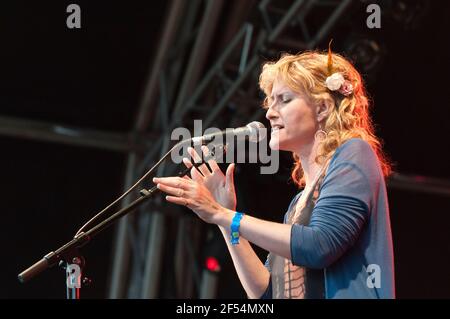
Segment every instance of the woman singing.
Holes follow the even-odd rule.
[[[266,95],[264,106],[272,128],[270,148],[292,152],[294,161],[292,178],[301,190],[291,201],[282,223],[275,223],[252,217],[250,212],[236,212],[236,198],[233,178],[234,164],[229,164],[225,176],[214,160],[191,170],[191,177],[154,178],[159,189],[168,194],[167,201],[188,207],[207,223],[218,224],[223,234],[240,280],[249,298],[395,298],[393,248],[385,180],[390,172],[390,166],[383,153],[379,139],[375,135],[369,113],[369,105],[360,74],[345,57],[329,52],[307,52],[296,55],[284,55],[278,61],[266,63],[261,72],[259,85]],[[266,264],[261,262],[249,243],[258,245],[269,252]],[[191,148],[190,155],[197,161],[200,156]],[[185,159],[184,163],[190,168],[190,161]]]

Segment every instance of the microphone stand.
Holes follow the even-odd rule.
[[[85,264],[85,259],[78,250],[92,240],[91,239],[111,225],[120,218],[132,212],[138,207],[149,200],[156,192],[160,191],[155,185],[150,189],[144,189],[140,190],[140,197],[135,200],[128,205],[106,219],[89,230],[78,234],[71,240],[59,248],[55,251],[51,251],[40,260],[19,274],[18,278],[21,283],[25,283],[42,272],[58,263],[60,267],[66,270],[66,286],[67,290],[66,295],[67,299],[80,299],[80,291],[82,284],[87,286],[91,280],[86,277],[82,277]],[[191,168],[186,168],[177,175],[182,177],[189,173]],[[207,162],[208,158],[198,163],[192,163],[195,168]],[[212,152],[209,159],[214,157],[214,152]],[[219,145],[223,151],[224,145]]]
[[[25,283],[43,271],[57,264],[66,270],[66,275],[67,299],[79,299],[81,284],[88,284],[89,278],[82,278],[85,261],[84,257],[80,254],[79,249],[88,243],[94,237],[99,233],[110,226],[118,219],[133,211],[139,206],[150,199],[159,190],[155,186],[149,190],[140,190],[141,196],[128,205],[89,230],[81,233],[77,235],[71,240],[56,250],[49,253],[40,260],[19,274],[18,278],[21,283]]]

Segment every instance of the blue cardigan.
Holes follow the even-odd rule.
[[[361,139],[354,138],[347,141],[338,148],[332,158],[320,189],[320,194],[312,213],[310,224],[306,226],[294,224],[291,229],[291,255],[293,264],[315,269],[324,269],[325,289],[325,298],[395,298],[394,267],[393,248],[387,196],[383,174],[376,155],[368,143]],[[268,287],[262,298],[271,298],[271,282]],[[301,192],[291,201],[288,212],[301,194]],[[270,268],[266,261],[266,267]]]

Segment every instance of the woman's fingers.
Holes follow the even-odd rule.
[[[201,163],[202,161],[202,160],[198,153],[192,147],[188,147],[188,152],[194,160],[195,163]],[[197,169],[201,172],[204,177],[208,176],[211,174],[209,170],[205,164],[201,164],[203,165],[197,166]]]
[[[189,202],[189,200],[185,198],[182,198],[168,195],[167,197],[166,195],[166,200],[175,204],[186,206],[188,206]]]
[[[190,162],[188,158],[183,158],[182,160],[184,164],[188,169],[191,169],[191,175],[194,180],[197,180],[192,176],[192,172],[193,170],[191,168],[193,167],[192,163]],[[188,180],[192,180],[188,175],[184,175],[183,178]],[[199,173],[197,174],[202,177],[204,177]],[[197,169],[193,169],[195,170]]]
[[[188,158],[184,158],[182,159],[184,164],[187,168],[191,168],[193,166],[191,162],[190,162]]]
[[[214,172],[221,171],[217,163],[212,156],[210,160],[208,160],[208,163],[213,173]],[[204,146],[202,146],[202,150],[205,158],[209,155],[209,152],[208,147]]]
[[[153,177],[153,182],[159,184],[163,184],[167,186],[184,189],[185,190],[189,188],[190,184],[190,180],[185,179],[180,177],[161,177],[159,178],[155,177],[154,179]]]
[[[191,174],[192,178],[194,181],[203,182],[204,178],[204,176],[198,171],[196,167],[192,167],[191,170]]]
[[[182,189],[169,186],[162,184],[158,183],[160,184],[157,184],[157,188],[166,193],[172,195],[179,197],[181,197],[183,196],[185,191]]]
[[[231,163],[228,167],[226,171],[226,184],[234,189],[234,176],[235,164],[233,163]]]
[[[187,168],[191,168],[190,169],[192,180],[199,182],[202,182],[204,178],[204,176],[200,173],[196,167],[193,167],[192,163],[187,158],[183,158],[183,162]],[[191,179],[186,175],[185,174],[185,178]]]

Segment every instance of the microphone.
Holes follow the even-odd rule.
[[[265,126],[261,123],[257,121],[253,121],[245,126],[233,129],[231,128],[197,137],[192,138],[192,142],[195,144],[205,144],[214,140],[219,137],[226,138],[226,136],[235,136],[239,139],[244,139],[248,138],[249,141],[257,143],[264,139],[266,135],[266,131]]]

